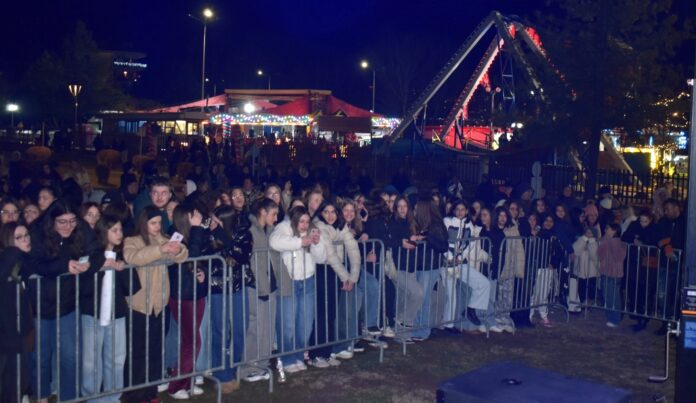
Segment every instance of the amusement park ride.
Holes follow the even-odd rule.
[[[532,28],[494,11],[479,24],[455,53],[446,63],[408,110],[398,126],[386,139],[381,151],[386,152],[391,142],[403,136],[408,128],[413,125],[416,139],[422,139],[426,129],[426,121],[428,104],[447,82],[476,47],[483,42],[491,30],[495,34],[464,88],[455,100],[451,110],[433,137],[434,143],[452,150],[463,152],[469,151],[469,145],[475,146],[471,150],[485,151],[493,149],[493,125],[484,129],[485,135],[472,136],[473,131],[469,121],[469,104],[475,92],[482,87],[491,92],[490,76],[494,62],[497,58],[501,76],[500,80],[501,86],[494,90],[501,93],[504,111],[509,112],[515,108],[515,84],[514,71],[515,64],[519,65],[532,87],[535,95],[542,104],[549,104],[549,97],[545,92],[535,66],[541,66],[544,78],[563,82],[562,75],[554,68],[542,46],[539,36]],[[539,63],[532,63],[531,57],[539,61]],[[568,88],[568,96],[572,93]]]

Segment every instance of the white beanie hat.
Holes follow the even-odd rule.
[[[600,206],[605,209],[609,211],[612,207],[612,202],[611,198],[605,198],[600,201]]]

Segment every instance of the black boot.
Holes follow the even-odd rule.
[[[481,324],[480,320],[479,319],[476,314],[475,309],[468,307],[467,307],[466,311],[465,311],[463,316],[465,316],[470,322],[476,326],[480,326]]]

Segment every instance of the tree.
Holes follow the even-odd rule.
[[[673,60],[677,49],[691,34],[690,21],[681,21],[671,10],[671,0],[557,0],[547,14],[537,14],[534,18],[536,27],[553,62],[561,73],[568,97],[554,100],[554,118],[549,121],[551,126],[572,131],[577,145],[586,140],[588,145],[585,163],[588,169],[588,195],[594,194],[601,131],[606,128],[623,127],[630,132],[644,127],[665,113],[655,106],[660,97],[675,93],[684,77]],[[548,89],[557,94],[562,91],[557,87]]]
[[[122,108],[128,101],[128,97],[114,80],[110,56],[99,49],[83,22],[78,22],[74,33],[66,38],[60,55],[46,51],[30,67],[24,77],[24,85],[28,95],[26,102],[30,105],[35,117],[51,120],[57,125],[61,122],[72,121],[73,101],[68,89],[68,84],[79,84],[83,86],[79,96],[79,112],[81,116],[93,114],[101,110]]]

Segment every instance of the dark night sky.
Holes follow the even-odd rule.
[[[256,0],[246,1],[212,0],[204,2],[198,0],[44,1],[25,0],[3,5],[0,20],[0,33],[4,39],[0,45],[0,70],[11,80],[18,80],[26,67],[45,49],[57,50],[66,35],[73,31],[77,20],[84,21],[102,49],[139,51],[147,53],[148,67],[134,93],[165,103],[183,102],[196,98],[199,91],[202,24],[187,17],[188,13],[199,14],[206,5],[212,7],[220,18],[208,26],[208,76],[222,88],[254,88],[265,86],[265,82],[255,76],[256,69],[261,68],[271,73],[273,88],[311,88],[332,89],[336,95],[360,106],[367,107],[370,99],[369,74],[358,68],[359,59],[366,57],[379,64],[380,60],[375,44],[386,37],[414,36],[428,44],[433,55],[432,64],[416,86],[418,92],[484,16],[495,8],[504,13],[525,15],[543,7],[544,1],[461,0],[437,1],[354,0],[341,2],[329,0]],[[676,12],[693,14],[696,9],[694,0],[677,0],[675,4]],[[378,110],[380,105],[380,75],[388,72],[378,70]]]

